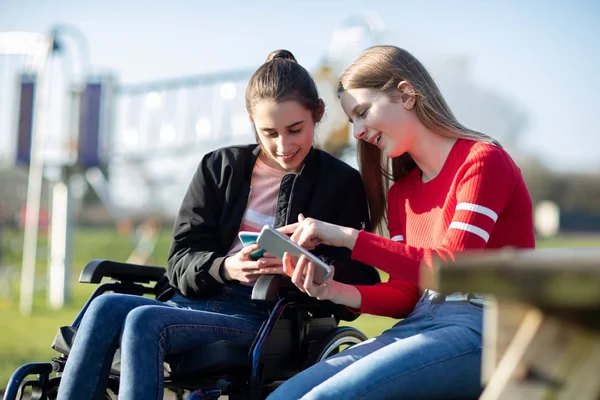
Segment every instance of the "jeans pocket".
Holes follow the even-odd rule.
[[[427,308],[427,309],[424,320],[431,320],[435,318],[436,317],[441,306],[441,303],[431,302],[430,302]]]

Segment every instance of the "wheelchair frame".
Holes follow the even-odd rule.
[[[357,344],[367,339],[363,333],[353,327],[337,327],[337,321],[333,317],[313,318],[308,313],[319,309],[321,303],[306,297],[296,290],[288,290],[281,296],[279,275],[266,275],[260,277],[253,288],[252,300],[274,302],[269,318],[263,324],[250,348],[245,366],[238,365],[231,368],[250,374],[239,378],[226,373],[209,375],[203,380],[199,378],[183,379],[179,377],[165,378],[165,389],[175,390],[181,400],[184,390],[194,391],[207,388],[202,384],[211,382],[203,397],[192,397],[196,399],[204,398],[215,399],[224,394],[228,394],[230,399],[261,399],[269,388],[265,386],[265,379],[269,385],[283,381],[269,377],[277,368],[265,368],[264,357],[268,344],[275,340],[274,332],[286,309],[296,307],[296,320],[291,320],[291,326],[285,332],[287,337],[290,328],[298,335],[293,351],[301,355],[305,351],[306,357],[298,357],[298,365],[291,367],[293,374],[337,352],[341,346]],[[91,260],[82,271],[79,281],[81,283],[102,284],[96,288],[74,320],[72,326],[78,327],[85,312],[93,299],[107,292],[141,295],[153,294],[159,298],[155,287],[142,285],[158,281],[165,273],[164,267],[145,266],[105,260]],[[39,362],[24,364],[15,371],[9,380],[4,396],[4,400],[20,400],[26,388],[31,386],[31,400],[51,400],[60,382],[60,376],[49,376],[63,371],[67,356],[62,354],[49,363]],[[310,343],[309,330],[312,321],[318,329],[319,319],[322,324],[321,330],[331,328],[314,343]],[[111,374],[107,388],[118,394],[118,375]],[[103,278],[110,278],[117,282],[101,283]],[[37,379],[25,380],[30,375],[37,375]]]

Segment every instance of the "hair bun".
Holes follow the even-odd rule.
[[[268,56],[266,60],[266,62],[268,62],[278,58],[285,59],[297,63],[297,61],[293,54],[289,51],[284,49],[280,49],[278,50],[272,51]]]

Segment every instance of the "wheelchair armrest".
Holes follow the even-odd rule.
[[[253,287],[251,298],[253,300],[274,301],[279,290],[281,285],[281,275],[275,274],[270,274],[268,275],[262,275],[258,278]]]
[[[80,275],[79,282],[84,283],[100,283],[103,277],[109,277],[122,282],[148,283],[152,281],[158,281],[165,273],[165,268],[161,267],[139,265],[113,261],[109,260],[96,259],[91,261],[85,266]]]
[[[322,302],[303,293],[288,279],[282,279],[284,275],[274,274],[270,274],[266,275],[261,275],[257,280],[254,285],[251,297],[252,300],[265,301],[273,301],[277,300],[277,295],[281,298],[293,298],[297,300],[302,304],[307,306],[310,305],[318,306],[322,305]]]

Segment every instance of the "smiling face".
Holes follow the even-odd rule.
[[[341,104],[344,111],[353,125],[353,134],[356,139],[361,139],[380,148],[385,156],[391,158],[398,157],[411,149],[415,142],[418,119],[412,108],[415,100],[409,96],[405,101],[392,99],[389,95],[376,90],[360,88],[361,89],[351,89],[341,92],[340,97]]]
[[[264,153],[263,161],[272,167],[287,172],[297,172],[300,168],[313,143],[315,123],[312,112],[296,100],[289,100],[281,102],[265,101],[258,102],[252,109],[252,118],[260,145]]]

